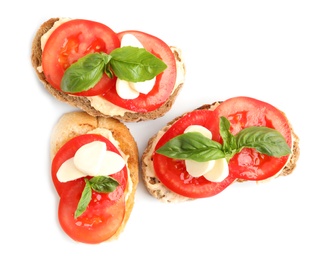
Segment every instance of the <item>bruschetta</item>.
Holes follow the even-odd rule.
[[[151,195],[164,202],[178,202],[201,198],[205,198],[217,195],[236,181],[254,181],[259,182],[280,176],[288,175],[293,172],[299,157],[299,140],[284,112],[266,102],[245,96],[238,96],[223,101],[204,105],[190,112],[184,114],[170,122],[150,138],[142,157],[142,176],[143,182]]]
[[[60,101],[67,103],[84,111],[93,116],[113,117],[126,122],[135,122],[155,119],[162,116],[170,110],[184,82],[185,72],[185,67],[180,48],[169,45],[159,38],[145,32],[134,30],[129,30],[118,32],[101,23],[84,19],[52,18],[43,23],[37,31],[32,43],[31,61],[37,76],[49,93]]]
[[[88,244],[96,244],[116,239],[124,229],[133,208],[139,173],[138,150],[136,143],[128,128],[121,122],[115,118],[94,117],[82,111],[76,111],[63,114],[52,131],[50,144],[51,164],[51,174],[53,183],[59,198],[58,209],[58,219],[62,229],[69,237],[75,241]]]

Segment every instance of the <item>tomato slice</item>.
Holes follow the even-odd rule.
[[[149,34],[143,32],[130,30],[118,33],[119,40],[120,38],[121,40],[124,34],[132,34],[141,42],[145,49],[165,62],[167,66],[166,70],[160,74],[156,78],[156,82],[152,90],[148,94],[144,94],[140,93],[138,97],[134,99],[123,99],[119,97],[116,91],[116,88],[111,88],[102,95],[107,100],[116,105],[129,110],[137,112],[146,112],[154,110],[161,106],[164,102],[165,103],[171,94],[175,85],[176,79],[176,64],[175,57],[169,46],[165,42],[158,38]]]
[[[110,200],[104,198],[107,194],[92,192],[92,199],[88,206],[87,210],[82,215],[77,218],[74,218],[74,214],[77,207],[77,204],[80,199],[82,191],[84,187],[84,181],[78,182],[70,189],[65,191],[60,199],[58,211],[58,218],[61,226],[65,233],[74,240],[82,243],[95,244],[105,241],[114,235],[120,226],[123,220],[125,212],[125,196],[123,195],[114,203],[110,203]]]
[[[209,182],[206,178],[202,177],[195,178],[188,174],[186,170],[185,161],[173,159],[157,153],[153,153],[153,163],[156,174],[160,181],[169,189],[181,195],[191,198],[200,198],[209,197],[218,194],[235,181],[236,177],[230,174],[226,179],[221,182]],[[173,124],[157,143],[155,150],[156,150],[177,135],[182,134],[189,125],[201,125],[210,130],[214,129],[213,127],[216,122],[210,120],[215,117],[213,112],[208,110],[197,110],[186,114]]]
[[[67,160],[73,157],[78,149],[82,146],[88,143],[95,141],[101,141],[106,143],[106,149],[115,153],[120,154],[118,150],[108,139],[101,135],[95,134],[85,134],[73,138],[64,144],[58,151],[52,161],[51,171],[51,175],[53,182],[58,194],[61,196],[65,190],[69,190],[78,182],[83,182],[83,178],[63,183],[58,180],[56,174],[62,164]],[[110,200],[115,200],[119,198],[121,194],[125,189],[127,181],[128,175],[126,166],[120,171],[111,175],[111,176],[117,180],[120,184],[115,191],[107,194]]]
[[[52,86],[58,90],[61,90],[60,85],[64,72],[69,66],[80,58],[90,53],[99,52],[109,53],[116,48],[120,47],[120,42],[116,33],[111,29],[105,25],[97,22],[81,19],[74,19],[66,22],[57,27],[52,33],[46,43],[42,55],[42,66],[46,79]],[[110,79],[104,74],[101,81],[94,87],[89,90],[74,94],[72,95],[92,96],[101,94],[109,89],[114,87],[116,82],[115,78]]]
[[[288,121],[283,112],[282,112],[275,107],[265,102],[249,97],[235,97],[224,101],[215,110],[215,120],[219,120],[220,116],[224,116],[231,122],[231,128],[230,130],[234,135],[244,128],[251,126],[264,126],[278,130],[283,135],[287,143],[291,148],[292,142],[291,129]],[[278,158],[258,153],[255,149],[249,148],[245,148],[231,159],[229,163],[229,169],[232,175],[236,176],[238,178],[248,180],[262,180],[273,176],[283,168],[287,161],[289,156],[285,156]],[[222,142],[218,129],[219,125],[215,123],[213,131],[215,134],[213,139],[219,142]]]

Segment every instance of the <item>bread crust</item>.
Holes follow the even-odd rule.
[[[126,207],[124,219],[121,226],[115,234],[109,240],[117,239],[120,234],[124,229],[131,214],[134,204],[135,195],[139,179],[139,167],[138,148],[135,140],[126,125],[114,118],[94,117],[82,111],[76,111],[63,114],[53,129],[50,142],[50,155],[52,160],[59,149],[69,140],[77,136],[85,134],[98,128],[107,129],[111,131],[114,138],[119,144],[121,151],[128,156],[128,161],[127,161],[131,182],[132,183],[129,194],[126,201]]]
[[[43,84],[46,90],[59,101],[66,103],[74,107],[76,107],[84,111],[93,116],[107,117],[111,117],[111,115],[104,114],[92,106],[90,101],[87,97],[70,95],[63,92],[57,90],[50,85],[46,80],[44,73],[38,71],[38,67],[42,65],[42,59],[41,38],[44,34],[52,28],[55,22],[59,20],[59,18],[51,18],[42,24],[37,31],[34,38],[32,43],[31,54],[31,61],[32,65],[36,72],[36,74],[39,79]],[[161,106],[155,110],[150,112],[145,113],[125,112],[123,116],[119,115],[113,115],[112,117],[122,121],[129,122],[136,122],[141,121],[152,120],[161,117],[167,113],[171,108],[175,101],[183,85],[182,81],[175,89],[167,101]],[[182,63],[182,71],[183,77],[185,74],[185,66],[182,60],[181,54],[179,50],[172,46],[171,47],[177,62]]]
[[[153,168],[152,159],[154,151],[155,146],[157,142],[164,133],[180,118],[185,114],[175,118],[171,121],[158,132],[152,136],[149,140],[145,149],[142,155],[141,162],[141,170],[142,180],[148,192],[154,197],[159,200],[163,202],[180,202],[184,201],[193,200],[193,199],[182,196],[170,190],[162,184],[156,176]],[[296,166],[297,161],[300,155],[299,138],[290,124],[290,126],[293,138],[292,150],[292,154],[289,160],[285,166],[277,176],[276,174],[276,178],[280,176],[286,176],[292,173]],[[205,104],[194,110],[213,110],[223,101],[219,101],[211,104]],[[237,179],[236,182],[243,182],[246,180]]]

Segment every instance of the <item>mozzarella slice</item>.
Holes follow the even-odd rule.
[[[210,131],[206,128],[200,125],[191,125],[187,127],[184,131],[184,133],[191,132],[198,132],[202,134],[206,137],[210,139],[212,139],[212,135],[211,131]]]
[[[96,141],[95,141],[90,143],[86,144],[79,148],[75,154],[74,159],[74,163],[77,168],[81,171],[87,175],[91,175],[93,176],[97,175],[101,166],[102,162],[103,159],[106,153],[106,145],[104,142]]]
[[[140,93],[147,94],[152,90],[154,86],[156,81],[156,77],[152,78],[154,79],[143,81],[145,82],[136,82],[134,83],[130,82],[130,86],[136,91]]]
[[[125,162],[123,158],[118,154],[114,152],[108,151],[106,151],[106,153],[104,157],[100,166],[99,173],[96,175],[104,175],[104,176],[113,174],[123,169],[125,165]]]
[[[61,182],[66,182],[70,181],[83,177],[87,176],[86,175],[76,168],[74,163],[74,159],[73,157],[69,159],[62,164],[57,173],[57,179]]]
[[[134,99],[138,97],[139,96],[139,92],[133,88],[131,86],[130,82],[123,80],[118,78],[116,82],[116,90],[118,95],[123,99]]]
[[[228,176],[229,172],[228,164],[226,159],[224,158],[216,160],[215,159],[215,163],[212,169],[204,174],[203,175],[206,179],[212,182],[220,182],[222,181]]]
[[[199,162],[192,160],[185,160],[185,164],[187,172],[192,176],[195,177],[199,177],[210,171],[214,166],[215,162],[214,160],[209,161],[205,162]]]
[[[121,156],[116,153],[106,150],[106,143],[98,141],[95,141],[90,143],[86,144],[79,148],[75,154],[74,159],[74,163],[77,169],[88,175],[92,176],[103,175],[109,175],[113,173],[117,172],[123,168],[125,164],[124,160]]]
[[[144,47],[141,43],[134,35],[127,33],[128,34],[124,34],[121,40],[121,47],[125,46],[129,46],[141,48],[145,48]]]
[[[62,164],[57,173],[57,177],[60,182],[66,182],[70,181],[87,176],[87,175],[92,176],[102,175],[105,176],[113,174],[123,169],[125,162],[123,158],[118,154],[111,151],[106,151],[106,143],[98,141],[94,141],[85,145],[78,149],[74,157],[67,160]]]

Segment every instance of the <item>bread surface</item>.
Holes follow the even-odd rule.
[[[93,116],[111,117],[127,122],[136,122],[141,121],[152,120],[161,117],[169,111],[174,103],[177,96],[183,86],[183,81],[178,84],[173,92],[167,101],[161,106],[155,110],[146,113],[126,112],[122,115],[113,115],[105,114],[96,109],[92,106],[89,98],[81,96],[76,96],[67,94],[52,87],[46,80],[44,73],[38,71],[38,67],[42,65],[42,58],[41,39],[42,35],[52,28],[55,22],[59,20],[59,18],[51,18],[42,24],[37,31],[34,38],[32,43],[31,54],[31,61],[32,65],[36,72],[36,74],[39,79],[43,84],[46,90],[59,101],[66,103],[74,107],[76,107],[84,111]],[[184,78],[185,72],[185,68],[184,63],[181,56],[180,50],[172,46],[171,47],[173,52],[177,63],[179,63],[183,66],[179,66],[180,73]]]
[[[128,156],[128,163],[127,161],[131,182],[130,192],[126,201],[126,209],[124,219],[122,225],[116,233],[111,239],[116,239],[123,230],[129,218],[134,205],[134,200],[139,178],[139,167],[138,148],[136,143],[127,126],[118,120],[113,118],[98,117],[94,117],[82,111],[76,111],[63,114],[55,126],[51,134],[50,147],[50,151],[51,161],[57,152],[66,142],[74,137],[85,134],[98,128],[107,129],[111,131],[114,138],[118,143],[121,150],[124,154]]]
[[[154,197],[159,200],[163,202],[180,202],[184,201],[193,200],[193,199],[179,195],[172,191],[162,184],[155,174],[153,166],[152,159],[155,147],[158,141],[161,137],[177,120],[183,116],[183,114],[170,122],[159,131],[150,138],[144,151],[142,155],[141,162],[141,166],[142,180],[148,192]],[[296,164],[300,154],[299,142],[299,138],[294,131],[290,124],[293,139],[292,150],[292,154],[289,160],[285,166],[282,170],[276,177],[282,176],[286,176],[292,173],[296,166]],[[206,104],[196,109],[198,110],[206,109],[209,110],[213,110],[222,102],[215,102],[212,104]],[[237,179],[237,182],[242,182],[245,180]]]

